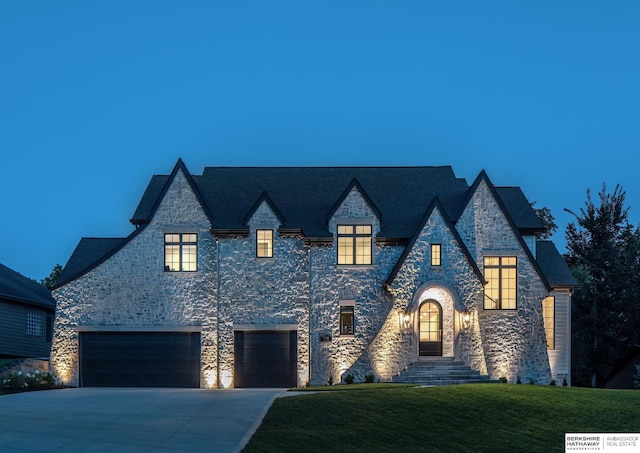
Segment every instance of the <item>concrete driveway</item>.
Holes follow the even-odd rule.
[[[230,452],[241,450],[260,423],[274,399],[284,391],[280,389],[248,389],[226,390],[133,388],[81,388],[32,392],[0,396],[0,448],[2,452]]]

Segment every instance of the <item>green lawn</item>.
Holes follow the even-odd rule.
[[[506,384],[480,384],[423,388],[406,386],[364,385],[322,387],[314,390],[344,390],[340,391],[324,391],[276,400],[244,452],[308,451],[345,452],[419,451],[430,452],[564,452],[564,432],[640,432],[640,391],[569,388]]]

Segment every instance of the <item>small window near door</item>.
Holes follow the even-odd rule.
[[[354,335],[354,306],[340,306],[340,335]]]
[[[269,229],[257,229],[256,232],[256,256],[259,258],[269,258],[273,257],[273,230]]]

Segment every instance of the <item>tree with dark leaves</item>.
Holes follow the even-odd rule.
[[[604,184],[598,195],[598,203],[594,202],[588,189],[586,205],[577,212],[566,210],[575,217],[575,221],[568,224],[566,234],[568,252],[565,258],[579,284],[574,294],[572,308],[572,380],[574,385],[595,387],[602,384],[618,358],[622,356],[628,347],[637,341],[638,303],[640,276],[640,233],[628,222],[628,210],[625,206],[625,191],[618,184],[612,194],[608,192]]]

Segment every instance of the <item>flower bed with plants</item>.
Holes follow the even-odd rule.
[[[0,388],[0,394],[12,393],[36,390],[41,390],[57,388],[59,387],[53,373],[36,370],[31,373],[23,373],[20,371],[7,371],[2,376]]]

